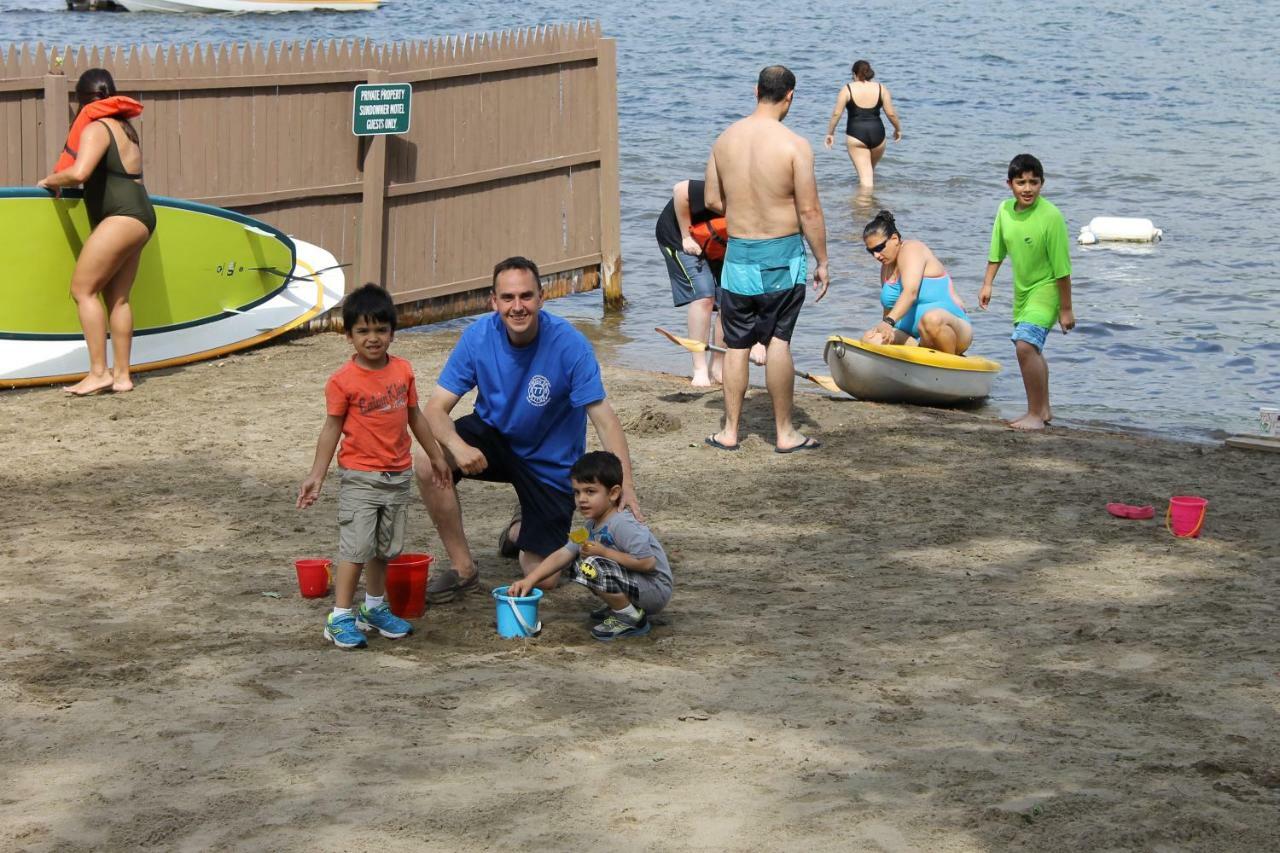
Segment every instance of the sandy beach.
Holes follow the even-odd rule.
[[[70,401],[57,389],[0,393],[4,501],[1,586],[12,620],[0,645],[0,849],[30,851],[135,850],[874,850],[1264,851],[1280,839],[1280,625],[1276,607],[1280,457],[1108,433],[1019,434],[972,413],[866,404],[805,392],[798,401],[800,428],[824,439],[822,452],[773,455],[767,395],[757,389],[746,403],[751,435],[733,455],[702,445],[722,412],[719,392],[693,393],[683,378],[606,367],[606,385],[629,434],[642,506],[673,560],[676,596],[649,638],[602,645],[588,637],[590,596],[578,587],[557,590],[543,605],[544,634],[532,641],[499,640],[485,592],[430,609],[412,637],[343,654],[320,637],[329,601],[300,599],[291,561],[335,551],[335,474],[313,511],[293,508],[323,416],[322,382],[350,351],[343,337],[328,333],[182,369],[142,375],[135,394]],[[514,500],[506,487],[463,483],[463,507],[487,588],[505,583],[516,569],[492,547]],[[400,336],[392,351],[415,362],[420,388],[431,388],[456,333]],[[1168,495],[1189,493],[1210,499],[1203,538],[1177,541],[1162,526]],[[419,503],[410,517],[409,550],[439,553],[439,544]],[[1157,506],[1155,521],[1118,521],[1103,510],[1108,500]]]

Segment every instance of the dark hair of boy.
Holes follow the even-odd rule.
[[[520,256],[512,256],[496,264],[494,268],[492,282],[492,289],[496,292],[497,279],[500,273],[511,270],[524,270],[531,273],[540,293],[542,289],[541,279],[537,265],[530,259]]]
[[[795,89],[796,79],[793,73],[785,67],[780,65],[773,65],[762,69],[758,77],[757,90],[757,96],[759,101],[770,103],[780,103]]]
[[[882,210],[864,227],[863,236],[864,240],[874,234],[878,234],[887,238],[899,233],[896,224],[894,215],[889,210]]]
[[[1012,180],[1028,172],[1032,174],[1038,180],[1043,181],[1044,173],[1042,164],[1034,155],[1023,153],[1014,157],[1008,166],[1008,179]]]
[[[372,283],[367,283],[346,296],[343,305],[343,320],[344,328],[348,333],[362,319],[369,322],[389,324],[393,332],[396,328],[396,306],[391,296],[384,288]]]
[[[606,451],[593,451],[585,454],[575,462],[570,471],[570,479],[582,483],[596,483],[610,489],[623,484],[623,470],[619,458],[613,453]]]

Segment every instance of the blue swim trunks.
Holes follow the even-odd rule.
[[[1025,322],[1019,322],[1014,324],[1014,329],[1010,340],[1014,342],[1025,341],[1035,347],[1038,352],[1042,351],[1050,330],[1036,324]]]
[[[799,233],[783,237],[766,239],[729,238],[721,279],[721,289],[743,296],[757,296],[791,290],[797,285],[805,282],[807,274],[807,255],[803,238]]]

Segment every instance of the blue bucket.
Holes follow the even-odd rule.
[[[534,588],[530,596],[506,596],[507,586],[493,588],[492,593],[496,603],[497,631],[502,638],[518,638],[536,636],[540,631],[542,626],[538,619],[538,604],[544,592],[540,589]]]

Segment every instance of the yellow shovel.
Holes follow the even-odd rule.
[[[695,353],[709,351],[724,353],[726,349],[695,340],[678,336],[660,327],[654,327],[656,331],[673,342]],[[846,394],[834,381],[831,377],[811,374],[798,369],[794,369],[795,375],[805,379],[836,395]]]

